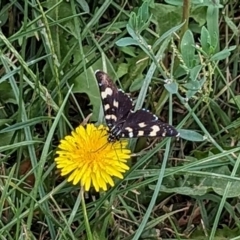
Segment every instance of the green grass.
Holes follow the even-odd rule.
[[[240,107],[239,88],[239,35],[237,18],[238,4],[231,0],[225,5],[217,1],[204,4],[199,1],[184,1],[184,11],[177,0],[161,3],[134,1],[123,2],[119,1],[25,1],[0,1],[0,79],[0,195],[0,239],[161,239],[240,239],[239,202],[240,183],[239,172]],[[131,149],[136,155],[130,163],[131,167],[122,180],[116,180],[113,188],[99,194],[92,190],[84,195],[79,186],[73,186],[61,176],[54,163],[55,153],[60,140],[92,113],[90,122],[102,122],[103,116],[99,110],[101,105],[99,92],[94,73],[98,68],[106,71],[134,100],[136,109],[144,107],[157,114],[164,123],[168,121],[181,132],[181,139],[162,139],[151,145],[153,139],[140,139],[130,142]],[[182,23],[183,16],[187,19]]]

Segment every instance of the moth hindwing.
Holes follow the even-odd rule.
[[[122,138],[134,138],[143,136],[148,137],[156,137],[160,136],[175,137],[179,136],[178,131],[172,126],[166,123],[160,121],[157,116],[147,110],[141,109],[133,112],[133,105],[132,100],[129,96],[116,86],[107,74],[103,71],[97,70],[95,73],[99,88],[105,117],[106,123],[109,129],[109,134],[108,141],[113,142]]]

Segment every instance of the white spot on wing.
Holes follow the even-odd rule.
[[[101,95],[102,99],[105,99],[108,95],[111,96],[113,92],[114,91],[110,88],[106,88],[104,92],[101,92]]]
[[[148,126],[143,122],[141,123],[139,123],[138,126],[142,128]]]
[[[150,132],[149,136],[157,136],[158,131],[159,133],[160,127],[156,125],[155,125],[151,127],[152,131]]]
[[[117,108],[119,107],[119,105],[118,101],[114,100],[113,102],[113,106]]]
[[[111,115],[113,120],[116,121],[117,121],[117,117],[115,115]]]
[[[104,106],[104,110],[106,111],[111,107],[109,106],[111,105],[107,104],[105,105]]]
[[[162,134],[163,138],[164,137],[166,136],[166,132],[164,131]]]
[[[129,136],[128,134],[129,138],[131,138],[133,137],[133,132],[129,132]]]
[[[129,132],[132,132],[134,130],[130,127],[126,127],[125,129]]]
[[[144,131],[138,131],[138,136],[144,136]]]
[[[112,114],[113,115],[106,115],[105,118],[107,120],[114,119],[112,120],[117,121],[117,117],[116,116]]]

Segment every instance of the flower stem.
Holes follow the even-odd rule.
[[[181,39],[186,31],[187,31],[189,23],[190,12],[191,4],[191,0],[184,0],[183,3],[182,19],[182,22],[186,21],[185,22],[181,30],[181,33],[179,34]],[[179,42],[181,42],[180,40]]]
[[[87,214],[85,201],[84,194],[84,189],[82,186],[81,191],[81,193],[80,191],[82,202],[81,200],[82,204],[82,207],[84,219],[85,226],[87,234],[87,239],[89,240],[93,240],[93,237],[91,232],[88,218]]]

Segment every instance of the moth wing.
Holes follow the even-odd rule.
[[[103,108],[106,122],[109,128],[110,127],[111,128],[118,123],[122,121],[129,115],[130,110],[132,110],[133,106],[131,98],[120,89],[119,90],[110,78],[105,72],[98,70],[95,73],[96,79],[97,79],[100,91]]]
[[[177,130],[172,126],[166,123],[161,122],[157,117],[157,116],[148,111],[144,109],[142,109],[134,112],[130,112],[122,128],[121,133],[121,137],[132,138],[144,136],[149,137],[158,137],[162,136],[171,137],[175,137],[179,136],[179,134]]]

